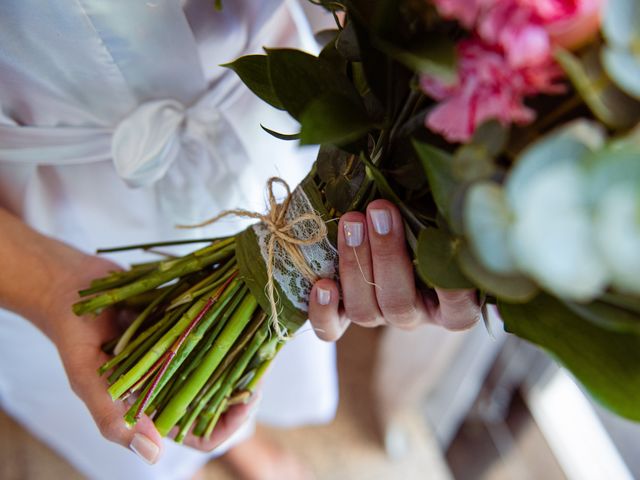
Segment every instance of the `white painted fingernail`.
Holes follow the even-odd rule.
[[[146,462],[149,464],[154,464],[158,459],[161,448],[146,436],[136,432],[129,446],[130,449]]]
[[[363,240],[363,224],[360,222],[352,222],[344,221],[344,233],[347,246],[352,247],[357,247],[361,245]]]
[[[373,227],[377,234],[382,235],[386,235],[390,233],[391,229],[391,217],[389,211],[386,209],[370,209],[369,212]]]
[[[320,305],[328,305],[331,301],[331,294],[330,290],[328,290],[318,287],[316,290],[317,296],[317,300]]]

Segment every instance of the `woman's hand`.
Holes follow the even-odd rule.
[[[77,292],[88,285],[90,281],[118,268],[115,264],[94,256],[87,255],[64,244],[35,232],[11,214],[0,208],[0,259],[3,265],[3,273],[0,277],[0,307],[14,311],[30,321],[52,340],[58,350],[73,390],[87,406],[103,436],[132,450],[149,463],[157,462],[162,453],[162,440],[151,419],[144,415],[131,430],[126,427],[123,416],[129,407],[124,402],[111,400],[106,379],[97,375],[97,369],[109,358],[101,349],[101,345],[118,334],[115,310],[108,310],[97,316],[76,317],[71,310],[73,304],[78,298]],[[212,450],[234,433],[246,419],[252,404],[233,406],[219,422],[209,441],[189,435],[185,440],[186,444],[203,451]]]
[[[460,330],[468,328],[475,324],[481,315],[475,292],[471,290],[461,290],[457,291],[436,289],[437,296],[432,297],[416,289],[412,262],[406,247],[402,217],[397,208],[387,200],[377,200],[369,204],[366,213],[350,212],[340,218],[338,241],[340,279],[342,290],[342,302],[336,282],[328,279],[319,280],[313,287],[309,305],[309,317],[319,338],[330,341],[339,339],[351,322],[366,327],[389,325],[409,330],[423,323],[435,323],[452,330]]]

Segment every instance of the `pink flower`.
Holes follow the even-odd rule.
[[[575,48],[594,36],[599,26],[599,13],[604,0],[432,0],[444,18],[456,19],[472,32],[472,39],[462,42],[458,47],[459,54],[458,79],[455,85],[445,85],[437,78],[423,75],[421,79],[422,88],[428,95],[441,102],[426,118],[427,127],[442,134],[450,141],[467,141],[478,125],[489,119],[496,119],[507,125],[512,123],[525,124],[535,119],[535,112],[525,106],[524,97],[545,93],[549,94],[563,92],[563,87],[557,83],[562,74],[552,58],[552,49],[556,46]]]
[[[457,19],[464,27],[471,29],[476,22],[482,6],[482,0],[433,0],[441,16],[447,19]]]
[[[567,48],[575,48],[594,36],[599,26],[599,12],[605,0],[433,0],[443,18],[455,18],[464,26],[472,31],[488,44],[498,46],[504,51],[510,63],[516,66],[541,62],[545,62],[551,54],[552,46],[557,45]]]
[[[514,67],[498,48],[487,46],[478,38],[461,42],[458,49],[459,59],[458,82],[453,85],[446,85],[434,77],[424,75],[421,79],[422,89],[429,95],[440,102],[426,118],[426,127],[443,135],[448,141],[455,142],[468,141],[478,125],[490,119],[496,119],[506,125],[513,123],[525,124],[535,119],[535,113],[524,104],[524,97],[541,93],[558,93],[564,90],[563,86],[558,84],[557,80],[561,75],[560,69],[551,60],[531,66]]]

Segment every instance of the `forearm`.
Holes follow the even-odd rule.
[[[63,291],[68,279],[83,269],[83,265],[90,257],[60,242],[35,231],[7,211],[0,208],[0,261],[3,268],[0,277],[0,307],[13,311],[30,320],[48,336],[52,334],[50,322],[47,321],[52,309],[57,308],[56,296],[69,294]]]

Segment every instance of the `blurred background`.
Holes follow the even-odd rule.
[[[623,480],[640,478],[640,426],[613,416],[585,396],[569,375],[540,350],[503,333],[499,321],[494,319],[467,332],[455,333],[429,326],[410,332],[387,329],[370,330],[352,327],[338,343],[341,398],[337,419],[330,425],[284,431],[260,426],[258,434],[292,450],[313,468],[319,480],[385,479],[468,479]],[[0,480],[78,479],[83,478],[60,458],[0,411]],[[234,478],[222,465],[213,462],[207,466],[204,478],[222,480]]]

